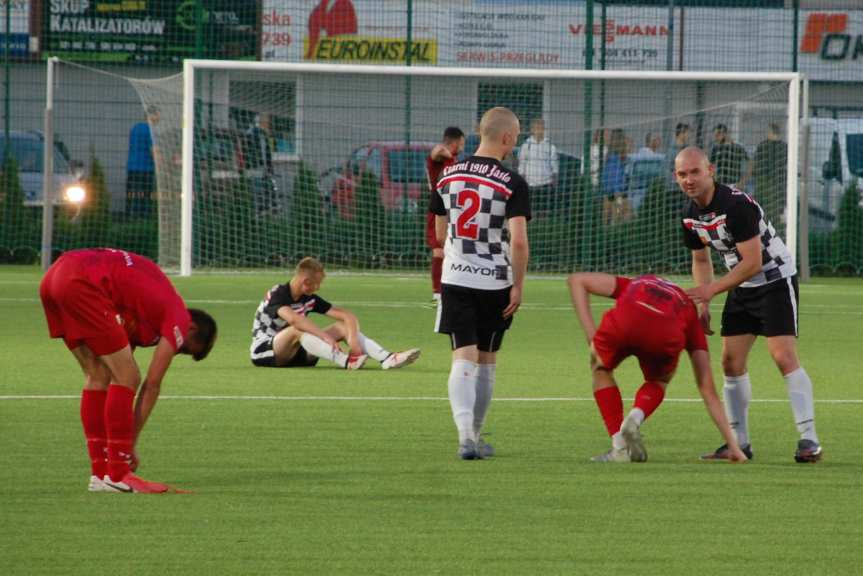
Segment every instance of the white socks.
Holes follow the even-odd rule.
[[[466,440],[476,440],[474,432],[474,408],[476,403],[477,393],[478,365],[471,361],[460,359],[454,359],[452,365],[448,383],[448,392],[454,421],[458,429],[459,443],[463,444]]]
[[[347,359],[347,355],[342,351],[333,347],[329,344],[318,337],[309,333],[303,333],[300,337],[300,343],[307,352],[313,355],[330,361],[342,367],[346,365]]]
[[[796,425],[801,438],[818,442],[815,427],[814,400],[812,383],[805,370],[801,367],[796,370],[784,376],[786,382],[790,402]]]
[[[382,347],[375,341],[361,333],[358,333],[360,347],[365,355],[366,354],[376,361],[381,362],[387,358],[390,354],[390,352]]]
[[[632,408],[627,417],[632,420],[636,422],[637,426],[640,427],[643,423],[645,419],[645,415],[644,411],[640,408]]]
[[[478,367],[476,385],[476,395],[474,407],[474,417],[473,421],[474,435],[478,439],[482,429],[492,398],[496,374],[496,364],[479,364]]]
[[[738,376],[725,376],[723,391],[726,413],[730,426],[735,432],[741,447],[750,444],[748,428],[748,408],[752,397],[751,386],[748,373]]]

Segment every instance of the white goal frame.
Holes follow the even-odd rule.
[[[195,80],[197,70],[245,70],[249,71],[302,73],[436,77],[500,78],[502,72],[510,79],[550,80],[555,79],[588,80],[643,80],[677,82],[682,81],[783,82],[788,84],[788,115],[786,127],[788,150],[786,173],[786,198],[787,204],[786,241],[793,260],[797,261],[798,209],[798,170],[801,115],[809,114],[806,106],[801,108],[801,84],[805,81],[801,73],[678,72],[603,71],[476,68],[422,67],[299,63],[260,62],[186,59],[184,63],[183,72],[181,218],[180,274],[185,277],[192,274],[192,245],[194,168],[193,164]]]

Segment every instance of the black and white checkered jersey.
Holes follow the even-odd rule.
[[[742,283],[741,287],[757,287],[796,274],[796,268],[788,249],[766,216],[760,205],[747,194],[734,188],[717,183],[713,198],[707,207],[701,209],[694,200],[689,202],[682,217],[684,244],[694,251],[708,246],[718,251],[728,269],[733,269],[740,261],[740,255],[735,245],[760,235],[762,265],[761,272]]]
[[[296,313],[305,316],[312,312],[326,314],[332,306],[329,302],[317,295],[302,295],[295,301],[292,296],[289,284],[279,284],[274,286],[268,291],[256,310],[252,330],[252,348],[261,340],[271,338],[289,324],[278,315],[278,310],[284,306],[288,306]]]
[[[528,187],[521,176],[505,167],[497,159],[475,156],[464,161],[445,168],[440,177],[429,208],[435,215],[448,216],[449,223],[447,236],[444,246],[444,263],[441,283],[485,290],[502,289],[512,285],[512,272],[507,220],[514,217],[523,216],[529,220],[531,216]]]

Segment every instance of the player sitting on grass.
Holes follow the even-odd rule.
[[[658,407],[664,398],[665,390],[675,371],[680,353],[685,348],[689,353],[699,391],[711,418],[728,443],[730,461],[747,461],[730,427],[715,389],[706,339],[694,304],[682,289],[670,282],[650,274],[632,279],[601,273],[576,273],[569,276],[568,283],[573,304],[590,346],[594,397],[612,441],[612,449],[592,460],[607,462],[644,462],[647,458],[640,432],[641,425]],[[636,394],[633,408],[624,420],[622,397],[613,376],[613,370],[627,357],[632,355],[638,358],[645,381]],[[599,295],[616,299],[614,307],[605,313],[597,330],[590,308],[589,294]]]
[[[344,368],[354,370],[361,368],[369,356],[378,361],[383,369],[399,368],[413,363],[420,355],[420,349],[414,348],[401,352],[390,352],[360,332],[358,319],[350,311],[334,306],[316,294],[325,277],[323,265],[315,258],[307,257],[298,262],[294,275],[288,283],[273,286],[258,307],[254,318],[250,351],[251,361],[255,366],[268,367],[306,367],[316,365],[320,357],[328,360]],[[336,319],[335,323],[323,329],[306,317],[311,311]],[[346,352],[339,347],[339,342],[346,342],[350,351]]]
[[[155,263],[134,253],[110,249],[86,249],[66,252],[49,269],[40,283],[40,294],[51,338],[62,338],[84,371],[85,381],[80,404],[80,413],[91,463],[89,490],[94,492],[161,493],[170,490],[167,485],[142,479],[134,474],[138,464],[135,444],[159,397],[161,383],[176,354],[189,354],[197,361],[206,358],[216,340],[217,329],[214,319],[201,310],[188,309],[170,281]],[[156,347],[143,382],[133,354],[135,347]]]

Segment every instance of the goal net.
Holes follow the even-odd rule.
[[[672,178],[673,157],[682,146],[697,145],[711,153],[721,182],[737,185],[756,198],[793,251],[796,244],[797,159],[799,79],[794,74],[646,73],[377,67],[202,61],[187,61],[183,75],[165,79],[132,81],[143,102],[161,113],[155,132],[160,209],[160,264],[183,269],[284,267],[305,255],[315,255],[331,266],[370,269],[424,269],[429,257],[424,231],[430,193],[425,170],[426,157],[447,126],[458,126],[467,134],[466,155],[477,148],[476,122],[492,106],[509,106],[521,119],[519,146],[505,163],[528,176],[533,216],[528,228],[532,271],[566,272],[591,268],[623,273],[687,271],[690,257],[680,238],[680,211],[685,198]],[[537,143],[542,137],[554,146],[554,155]]]

